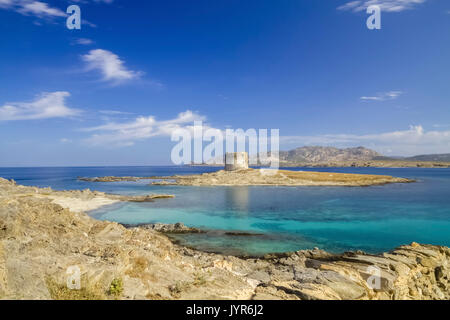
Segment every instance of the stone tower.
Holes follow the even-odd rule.
[[[249,169],[248,165],[249,161],[248,154],[247,152],[236,152],[232,153],[226,153],[225,158],[225,170],[227,171],[231,171],[245,169]]]

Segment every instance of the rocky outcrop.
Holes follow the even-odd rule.
[[[340,255],[331,255],[320,250],[306,251],[300,251],[283,258],[273,259],[279,264],[292,268],[292,273],[289,277],[282,279],[275,279],[257,289],[254,298],[275,296],[281,291],[301,299],[450,299],[450,284],[449,280],[450,272],[450,252],[449,248],[412,243],[411,245],[402,246],[391,252],[378,255],[370,255],[362,253],[347,253]]]
[[[65,208],[69,208],[73,211],[78,212],[84,212],[97,209],[103,206],[115,204],[121,201],[128,202],[152,202],[158,199],[173,198],[175,195],[160,194],[138,195],[140,196],[126,195],[118,195],[95,191],[92,191],[88,189],[82,190],[58,191],[53,190],[50,188],[44,188],[28,187],[16,185],[14,181],[9,181],[0,178],[1,185],[6,189],[11,189],[12,185],[14,189],[14,193],[10,197],[32,197],[46,199],[50,200],[53,203],[58,204]]]
[[[12,182],[0,178],[0,299],[450,299],[450,249],[446,247],[416,244],[406,245],[388,253],[373,255],[357,252],[335,255],[316,249],[249,259],[205,253],[174,244],[164,235],[149,228],[134,227],[128,229],[116,223],[95,220],[83,213],[73,212],[39,195],[50,190],[19,186]],[[67,283],[77,268],[80,272],[81,290],[68,289]]]

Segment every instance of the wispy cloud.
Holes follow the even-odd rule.
[[[62,138],[58,141],[60,141],[60,143],[67,144],[72,142],[72,140],[67,138]]]
[[[72,2],[83,3],[87,3],[91,2],[102,3],[110,4],[114,2],[114,0],[72,0]]]
[[[56,92],[43,93],[31,102],[21,102],[7,103],[0,107],[0,121],[34,120],[38,119],[59,118],[71,117],[79,114],[81,110],[70,108],[66,105],[66,98],[70,96],[70,92],[61,91]]]
[[[13,3],[13,0],[0,0],[0,8],[6,8],[10,7]]]
[[[379,101],[394,100],[398,98],[399,96],[403,94],[403,92],[401,91],[387,91],[389,92],[385,92],[379,93],[373,96],[364,96],[360,97],[361,100],[370,101]]]
[[[64,18],[69,15],[65,12],[67,5],[73,2],[83,3],[87,3],[90,1],[82,1],[84,0],[76,1],[65,1],[68,3],[65,4],[63,9],[53,6],[51,6],[48,2],[31,0],[0,0],[0,9],[13,11],[22,14],[22,15],[34,17],[39,19],[48,20],[52,21],[53,19],[60,18]],[[96,25],[86,20],[82,20],[82,24],[84,24],[92,27],[96,27]],[[93,0],[93,2],[112,3],[112,0]]]
[[[121,111],[113,110],[100,110],[99,113],[107,115],[130,115],[134,113]]]
[[[77,38],[72,41],[72,44],[83,45],[90,45],[94,43],[94,41],[90,39],[86,38]]]
[[[29,15],[34,16],[39,18],[60,17],[64,17],[68,15],[65,12],[58,8],[49,6],[46,2],[26,0],[0,0],[0,9],[12,10],[17,12],[23,15]]]
[[[436,128],[449,128],[450,126],[450,124],[433,124],[433,127]]]
[[[38,1],[32,1],[28,2],[26,1],[22,1],[17,11],[22,14],[27,15],[32,15],[40,18],[47,17],[64,17],[68,15],[65,12],[59,9],[54,7],[50,7],[47,3]]]
[[[115,84],[119,84],[131,80],[140,78],[143,74],[143,72],[130,70],[124,66],[124,61],[119,58],[119,56],[107,50],[100,49],[91,50],[88,54],[82,56],[82,60],[86,63],[87,70],[95,70],[99,71],[102,75],[102,80]]]
[[[140,141],[159,136],[170,136],[174,130],[184,128],[192,130],[193,121],[205,121],[205,117],[189,110],[178,114],[176,118],[160,121],[153,116],[142,116],[138,117],[132,121],[124,122],[110,122],[100,126],[80,129],[81,131],[88,132],[98,132],[84,141],[91,145],[112,146],[128,146],[133,145],[136,141]]]
[[[383,12],[400,12],[406,10],[412,9],[416,6],[426,2],[426,0],[361,0],[357,1],[351,1],[346,3],[342,5],[337,8],[338,10],[358,12],[366,10],[369,6],[374,5],[378,5]]]
[[[450,149],[450,131],[427,131],[420,125],[415,126],[410,126],[409,130],[387,132],[376,134],[357,135],[353,134],[329,134],[310,136],[286,136],[280,137],[280,143],[291,146],[314,145],[323,145],[343,147],[359,146],[361,145],[372,148],[386,155],[402,155],[407,156],[419,154],[434,153],[448,153]]]

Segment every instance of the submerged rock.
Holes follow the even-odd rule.
[[[130,228],[135,227],[150,230],[156,231],[164,233],[204,233],[206,232],[202,230],[197,228],[189,227],[185,226],[183,223],[167,224],[159,223],[155,223],[153,224],[148,224],[128,225],[124,225],[125,227]]]

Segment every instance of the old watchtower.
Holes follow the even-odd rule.
[[[225,158],[225,170],[228,171],[232,171],[244,169],[248,169],[249,160],[248,153],[246,152],[235,152],[233,153],[226,153]]]

